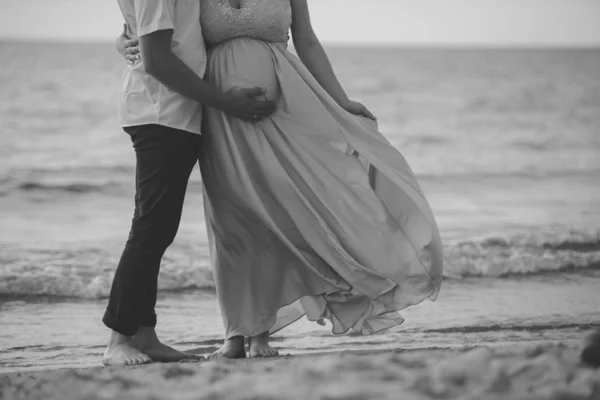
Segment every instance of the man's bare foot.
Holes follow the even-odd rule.
[[[251,358],[271,357],[275,357],[279,355],[278,351],[269,345],[269,333],[268,331],[259,335],[249,338],[249,350]]]
[[[244,346],[244,336],[234,336],[234,337],[227,339],[221,347],[216,351],[209,356],[210,359],[213,359],[222,357],[230,359],[234,359],[245,358],[246,354]]]
[[[105,366],[125,365],[128,366],[139,365],[152,363],[151,358],[144,354],[136,348],[131,337],[125,336],[113,331],[107,347],[103,356],[102,361]]]
[[[152,361],[159,362],[176,362],[186,360],[201,360],[203,357],[196,355],[189,354],[176,350],[171,347],[164,344],[158,339],[154,328],[148,327],[139,327],[137,332],[133,339],[133,343],[138,350],[149,357]]]

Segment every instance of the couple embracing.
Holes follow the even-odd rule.
[[[225,329],[225,343],[214,355],[233,358],[276,356],[278,351],[269,346],[269,336],[304,316],[320,323],[328,319],[335,335],[351,330],[368,335],[403,323],[398,311],[427,299],[434,300],[440,288],[443,262],[442,246],[436,221],[423,193],[404,157],[381,135],[373,116],[363,105],[347,98],[311,25],[307,0],[118,0],[132,39],[121,50],[131,62],[123,76],[119,106],[120,122],[132,141],[136,156],[135,209],[130,234],[118,266],[103,323],[113,331],[102,361],[107,365],[132,365],[157,361],[176,361],[193,357],[162,344],[155,334],[157,282],[161,258],[178,231],[188,179],[198,161],[202,175],[205,213],[215,285]],[[290,30],[298,57],[286,50]]]

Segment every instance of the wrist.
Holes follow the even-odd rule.
[[[346,108],[351,102],[351,100],[347,97],[345,97],[341,99],[336,102],[343,108]]]
[[[215,96],[213,98],[212,104],[209,104],[210,107],[217,109],[221,111],[225,111],[228,109],[229,101],[229,96],[227,93],[216,90]]]

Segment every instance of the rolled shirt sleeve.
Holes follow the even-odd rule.
[[[139,37],[161,30],[173,30],[174,28],[175,0],[134,0],[137,29],[137,33]]]

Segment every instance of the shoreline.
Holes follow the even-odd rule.
[[[600,398],[600,369],[585,368],[579,365],[579,349],[574,346],[556,345],[535,345],[531,346],[489,347],[473,347],[458,349],[429,349],[407,350],[399,349],[350,351],[288,355],[268,359],[217,360],[188,363],[156,364],[132,367],[97,367],[77,369],[67,368],[52,370],[0,373],[0,399],[109,399],[113,398],[136,399],[369,399],[554,399],[560,398],[587,399]]]

